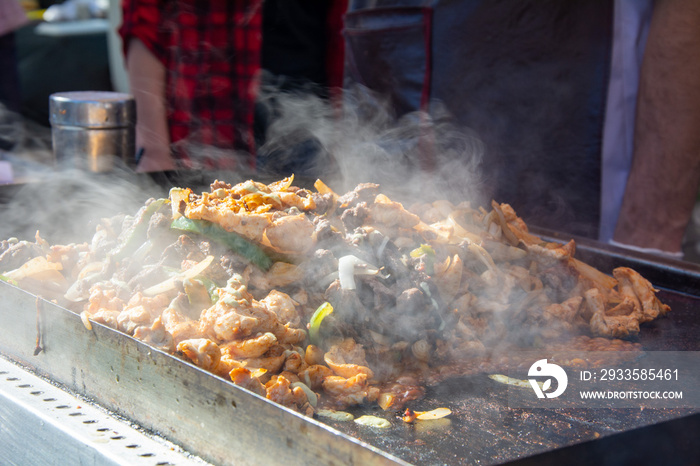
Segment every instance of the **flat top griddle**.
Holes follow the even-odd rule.
[[[492,380],[484,373],[470,376],[453,378],[428,389],[425,399],[416,403],[416,409],[427,410],[443,407],[451,408],[453,414],[447,419],[425,423],[407,424],[394,417],[392,428],[386,431],[364,428],[351,423],[335,422],[330,424],[339,430],[414,464],[503,464],[525,457],[552,451],[581,442],[595,441],[603,437],[693,415],[699,410],[689,409],[590,408],[536,409],[510,408],[506,386]],[[668,316],[644,325],[638,340],[645,351],[700,351],[700,298],[668,290],[660,290],[659,298],[671,306],[672,311]],[[370,414],[385,418],[391,418],[378,408],[373,410],[353,410],[355,415]],[[532,391],[526,390],[523,396],[532,396]]]
[[[453,378],[429,389],[425,398],[412,407],[423,410],[446,406],[454,412],[449,418],[428,424],[405,424],[392,414],[373,407],[362,407],[352,411],[355,415],[372,414],[391,420],[391,429],[375,429],[351,423],[306,418],[263,399],[187,363],[104,326],[97,324],[88,332],[76,314],[0,282],[0,353],[65,387],[161,435],[206,460],[219,464],[260,464],[281,459],[291,464],[492,464],[519,463],[537,460],[539,464],[556,464],[563,459],[572,464],[583,459],[603,464],[618,451],[643,452],[641,445],[672,445],[675,451],[666,464],[692,464],[700,455],[695,441],[686,436],[697,437],[698,415],[694,409],[539,409],[509,408],[505,387],[482,374]],[[586,261],[608,273],[614,265],[632,265],[662,289],[658,296],[673,309],[669,315],[643,326],[639,341],[646,351],[699,351],[700,319],[700,271],[684,264],[659,264],[625,254],[584,246],[579,249]],[[633,463],[655,462],[650,454]],[[672,437],[662,433],[667,425],[674,428]],[[38,336],[44,349],[34,355]],[[622,460],[606,464],[626,464]]]

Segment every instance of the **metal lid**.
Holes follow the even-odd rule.
[[[100,91],[76,91],[74,92],[64,92],[51,94],[49,101],[50,125],[65,126],[72,126],[90,128],[115,128],[126,127],[134,125],[136,117],[134,96],[123,93]]]

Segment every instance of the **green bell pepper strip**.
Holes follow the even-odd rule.
[[[219,298],[217,291],[219,287],[215,282],[206,277],[200,275],[195,277],[194,279],[202,283],[206,289],[210,297],[211,303],[213,304],[217,302]]]
[[[217,283],[203,275],[198,275],[192,278],[192,279],[200,282],[204,285],[208,292],[211,300],[211,303],[214,304],[218,301],[219,297],[218,292],[219,286]],[[175,268],[163,266],[163,270],[169,278],[174,277],[181,273],[181,271]]]
[[[435,256],[435,252],[433,248],[429,245],[425,244],[421,244],[419,247],[411,251],[410,254],[411,257],[416,258],[420,257],[424,255],[428,256]]]
[[[3,281],[8,283],[14,286],[18,286],[18,283],[14,280],[1,274],[0,275],[0,281]]]
[[[138,218],[134,222],[126,238],[122,243],[108,253],[111,258],[118,261],[135,251],[145,242],[149,223],[151,218],[160,207],[164,205],[167,199],[159,199],[154,201],[144,208]]]
[[[414,258],[422,258],[424,265],[425,263],[426,271],[431,276],[434,272],[434,265],[436,254],[434,249],[430,245],[422,244],[417,248],[410,252],[410,256]]]
[[[325,302],[320,306],[319,306],[312,316],[310,320],[308,328],[309,332],[309,338],[311,343],[318,346],[319,340],[320,325],[324,319],[334,311],[333,306],[329,302]]]
[[[259,247],[236,233],[227,231],[215,224],[204,220],[195,220],[182,216],[171,222],[171,228],[183,231],[200,234],[209,238],[227,247],[263,270],[268,271],[274,261]]]

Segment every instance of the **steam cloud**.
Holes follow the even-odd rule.
[[[9,111],[0,105],[0,133],[6,143],[5,151],[0,151],[1,158],[11,163],[15,182],[10,185],[0,185],[0,238],[4,239],[12,237],[32,241],[37,230],[50,244],[66,244],[90,240],[95,231],[96,221],[120,213],[133,214],[150,196],[162,196],[162,190],[150,179],[134,177],[132,172],[122,165],[107,174],[92,174],[75,168],[73,160],[56,161],[51,146],[51,130]]]
[[[310,184],[318,177],[338,192],[344,192],[363,182],[380,183],[383,191],[403,202],[434,199],[467,200],[482,204],[491,200],[483,198],[478,168],[483,152],[481,141],[467,129],[455,127],[449,115],[437,101],[432,104],[431,114],[416,111],[397,120],[381,97],[360,86],[344,92],[341,106],[337,106],[311,92],[283,92],[273,85],[264,85],[257,106],[270,118],[265,133],[265,140],[259,149],[257,170],[250,169],[244,154],[218,148],[198,146],[187,141],[182,142],[195,161],[204,156],[227,160],[231,170],[178,171],[175,182],[195,189],[206,186],[216,178],[233,183],[250,178],[274,179],[294,174],[299,184]],[[12,152],[21,156],[6,155],[11,161],[22,188],[7,189],[11,202],[1,205],[2,213],[0,237],[32,238],[38,228],[49,242],[72,242],[90,239],[95,221],[119,213],[134,213],[149,197],[168,194],[147,177],[134,177],[128,168],[121,166],[106,174],[92,174],[75,169],[69,161],[55,161],[51,150],[50,129],[37,126],[28,131],[4,110],[0,114],[2,121],[14,121],[13,138],[19,142]],[[424,170],[428,159],[431,170]]]
[[[342,106],[337,107],[312,95],[279,94],[270,89],[263,93],[263,101],[275,101],[277,118],[268,127],[266,142],[261,149],[262,154],[282,154],[276,161],[278,166],[289,166],[288,156],[295,153],[284,148],[304,146],[309,150],[317,152],[316,159],[304,166],[303,174],[320,177],[338,192],[344,192],[363,182],[381,183],[383,192],[411,200],[439,199],[485,201],[478,196],[482,189],[478,169],[484,148],[478,137],[466,128],[457,128],[440,102],[432,103],[431,114],[416,111],[396,119],[386,102],[366,88],[358,86],[343,93]]]
[[[479,168],[485,146],[470,129],[457,127],[449,114],[439,102],[431,102],[431,113],[416,112],[396,118],[382,99],[365,88],[356,87],[344,93],[341,108],[310,93],[283,93],[273,87],[264,87],[260,100],[261,108],[272,116],[260,149],[260,163],[257,172],[252,171],[241,154],[214,148],[189,146],[187,151],[196,159],[199,154],[230,159],[236,169],[212,172],[180,173],[177,182],[196,191],[217,179],[234,184],[249,178],[263,177],[276,179],[295,173],[298,182],[311,184],[317,176],[338,193],[344,193],[362,182],[380,183],[382,192],[408,207],[411,203],[445,199],[455,202],[470,201],[472,206],[487,205],[491,201],[482,184]],[[32,239],[36,230],[51,244],[64,244],[90,241],[98,220],[121,213],[133,215],[149,197],[165,197],[168,191],[147,177],[136,177],[127,167],[117,167],[108,174],[93,174],[71,168],[69,164],[51,166],[32,172],[33,180],[13,196],[10,204],[1,206],[0,238]],[[528,293],[515,291],[508,306],[515,312],[527,303]],[[507,328],[511,335],[521,333],[524,339],[529,338],[527,324],[520,328]],[[500,342],[489,342],[494,351]]]

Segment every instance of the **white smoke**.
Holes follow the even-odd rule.
[[[309,93],[301,94],[266,92],[261,102],[273,104],[275,117],[267,129],[265,142],[260,151],[263,157],[267,154],[277,154],[267,167],[271,172],[295,165],[290,158],[300,154],[289,148],[300,147],[316,153],[316,158],[295,166],[302,167],[300,177],[321,178],[337,192],[344,192],[363,182],[380,183],[384,192],[404,198],[433,199],[469,200],[477,202],[489,201],[480,198],[481,186],[479,167],[484,149],[478,137],[470,129],[457,127],[444,107],[438,102],[432,102],[431,113],[414,112],[397,119],[383,100],[367,89],[359,86],[344,92],[340,106]],[[284,171],[278,175],[292,174]]]

